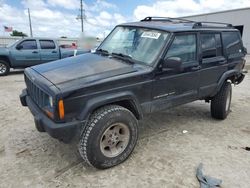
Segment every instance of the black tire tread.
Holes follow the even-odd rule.
[[[229,82],[225,82],[219,92],[215,95],[211,101],[211,116],[216,119],[224,120],[227,116],[228,114],[229,113],[225,111],[225,107],[228,93],[231,89],[231,83]]]

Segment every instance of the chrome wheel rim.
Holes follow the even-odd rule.
[[[0,73],[2,74],[6,72],[7,68],[5,64],[1,63],[0,64]]]
[[[130,136],[130,132],[128,126],[122,123],[116,123],[111,125],[104,131],[104,132],[101,137],[100,143],[100,147],[101,151],[104,156],[112,158],[117,156],[121,154],[126,148],[128,145]]]
[[[227,96],[226,103],[226,111],[227,113],[230,109],[231,95],[231,90]]]

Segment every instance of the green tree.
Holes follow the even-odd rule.
[[[27,34],[24,33],[20,31],[15,30],[14,29],[10,35],[12,36],[16,36],[27,37]]]

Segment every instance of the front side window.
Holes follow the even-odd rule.
[[[110,54],[115,53],[120,53],[129,56],[134,60],[142,62],[146,64],[151,65],[157,57],[166,43],[166,41],[169,35],[167,32],[156,30],[127,26],[117,26],[114,30],[104,41],[99,48],[100,49],[108,51]]]
[[[21,49],[24,50],[30,50],[37,49],[37,45],[36,40],[26,40],[22,42],[17,46]]]
[[[183,64],[190,62],[195,61],[197,56],[196,35],[194,34],[186,34],[184,35],[179,35],[175,36],[174,40],[169,49],[165,58],[175,57],[179,57],[182,60]]]
[[[223,55],[222,54],[222,48],[220,34],[215,34],[207,33],[205,34],[201,34],[201,40],[202,54],[202,58],[204,59],[208,58],[212,58]]]
[[[53,40],[40,40],[40,43],[41,49],[55,49],[56,48],[55,44]]]

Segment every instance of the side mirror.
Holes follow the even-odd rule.
[[[181,58],[177,57],[170,57],[168,58],[163,61],[162,67],[166,69],[180,70],[181,68],[182,63]]]
[[[21,45],[17,45],[16,48],[18,50],[20,50],[24,47]]]

